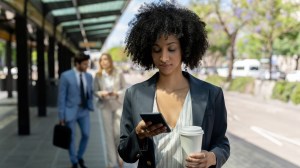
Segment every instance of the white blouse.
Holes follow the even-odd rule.
[[[155,160],[156,168],[180,168],[184,167],[183,162],[181,144],[180,146],[180,141],[179,132],[182,127],[192,125],[192,105],[191,100],[190,91],[188,91],[187,95],[178,119],[175,127],[171,128],[171,132],[169,133],[163,133],[153,137],[154,142],[155,156]],[[153,107],[153,113],[158,112],[156,97],[156,95],[155,95]]]
[[[103,80],[104,78],[104,83],[103,87],[104,87],[103,89],[107,91],[109,91],[109,92],[114,90],[114,79],[113,75],[109,75],[104,69],[102,72]]]

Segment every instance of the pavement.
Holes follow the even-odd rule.
[[[231,147],[231,154],[228,160],[223,167],[226,168],[298,168],[300,167],[279,157],[259,147],[248,142],[243,139],[233,135],[233,134],[228,133],[227,135],[229,139]],[[291,152],[292,156],[293,152]]]
[[[65,168],[70,167],[69,157],[67,151],[53,146],[52,144],[53,126],[58,122],[56,108],[47,108],[47,117],[37,117],[37,108],[30,108],[30,135],[26,136],[19,136],[17,128],[17,119],[13,120],[8,124],[3,127],[0,131],[0,168]],[[101,132],[99,118],[97,113],[91,113],[91,132],[89,144],[84,158],[89,168],[103,168],[105,164],[103,148],[103,144],[101,142]],[[12,116],[16,116],[16,110],[12,110],[10,115],[6,115],[6,117],[2,118],[1,123]],[[77,135],[80,135],[78,131]]]
[[[53,128],[57,121],[57,112],[55,107],[51,108],[47,108],[47,117],[37,117],[37,108],[30,108],[30,129],[31,134],[27,136],[19,136],[17,128],[17,108],[16,93],[12,99],[7,99],[3,92],[0,92],[0,164],[0,168],[66,168],[70,167],[69,157],[67,151],[53,146],[52,143]],[[280,168],[284,167],[289,168],[299,168],[299,166],[293,164],[263,149],[248,142],[242,138],[234,135],[229,132],[227,135],[230,141],[231,147],[231,155],[229,159],[223,167],[228,168]],[[97,112],[93,112],[91,115],[91,132],[90,139],[86,153],[84,157],[85,161],[89,168],[105,168],[103,133],[101,123],[101,118]]]

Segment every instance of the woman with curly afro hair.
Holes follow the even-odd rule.
[[[154,167],[161,168],[178,168],[183,167],[194,168],[221,167],[229,157],[230,151],[229,141],[225,135],[227,128],[227,114],[222,89],[218,87],[200,80],[183,70],[182,67],[188,67],[192,69],[198,66],[208,46],[207,36],[205,28],[205,23],[193,12],[185,8],[177,6],[167,2],[160,2],[158,3],[144,4],[140,9],[134,20],[129,23],[130,29],[127,35],[126,42],[126,49],[133,62],[143,67],[147,70],[157,68],[158,72],[146,81],[134,85],[127,89],[125,95],[120,129],[121,133],[118,151],[123,160],[130,163],[138,162],[138,168]],[[180,139],[180,131],[187,126],[195,126],[202,127],[204,132],[202,142],[193,145],[197,146],[202,145],[202,150],[185,155],[182,151]],[[158,113],[162,114],[167,124],[146,122],[140,117],[140,113]],[[166,128],[169,127],[171,131]]]

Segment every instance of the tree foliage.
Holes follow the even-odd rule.
[[[236,56],[237,57],[244,58],[261,58],[265,57],[271,59],[274,54],[286,55],[291,56],[299,53],[299,45],[300,47],[298,31],[300,27],[299,13],[300,9],[300,2],[291,0],[219,0],[193,0],[191,5],[193,10],[208,24],[208,28],[211,46],[210,49],[211,53],[221,53],[228,56],[229,60],[229,70]],[[269,61],[271,65],[273,61]],[[270,71],[272,66],[270,65]]]
[[[296,15],[300,8],[300,4],[294,4],[299,2],[283,0],[266,0],[262,1],[258,0],[251,0],[253,5],[255,8],[254,18],[251,22],[250,26],[251,25],[253,36],[256,41],[260,41],[263,46],[259,48],[263,56],[269,58],[269,70],[271,73],[272,65],[272,58],[276,50],[278,54],[287,54],[289,49],[284,49],[284,46],[278,44],[280,43],[275,44],[278,39],[284,36],[288,34],[286,33],[292,32],[299,29],[300,23]]]
[[[231,80],[233,65],[234,60],[236,56],[235,45],[236,47],[236,40],[240,31],[249,21],[252,17],[252,10],[247,0],[211,0],[209,1],[205,0],[199,1],[193,0],[193,10],[209,24],[210,26],[208,30],[213,34],[215,33],[217,34],[210,39],[211,45],[211,49],[213,53],[217,50],[225,55],[227,55],[229,59],[228,63],[229,71],[227,80]]]
[[[287,56],[300,55],[300,32],[298,31],[292,31],[294,32],[289,32],[282,35],[279,38],[275,39],[274,46],[274,53],[277,54],[285,55]]]
[[[237,53],[238,57],[236,57],[241,59],[245,58],[258,59],[262,58],[262,51],[266,50],[264,48],[264,46],[263,41],[257,38],[256,38],[251,34],[247,34],[242,37],[238,39],[237,44]]]
[[[0,42],[0,70],[4,67],[1,67],[5,64],[4,63],[3,60],[4,62],[5,52],[5,43],[1,41]]]
[[[112,57],[113,60],[118,62],[127,61],[128,59],[126,53],[124,51],[124,47],[118,46],[116,47],[112,47],[114,48],[109,49],[108,53],[110,53]]]

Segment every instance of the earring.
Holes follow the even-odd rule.
[[[187,65],[185,65],[184,69],[187,73]]]

